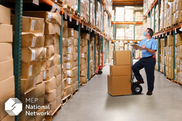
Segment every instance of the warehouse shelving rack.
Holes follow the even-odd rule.
[[[19,99],[20,99],[20,88],[21,70],[21,42],[22,38],[21,34],[22,30],[22,22],[23,4],[23,0],[16,0],[15,5],[15,21],[14,32],[15,30],[14,39],[14,49],[13,53],[14,59],[14,67],[15,85],[15,97]],[[109,41],[111,41],[111,39],[107,37],[104,33],[104,27],[103,27],[101,31],[94,29],[84,21],[81,21],[81,19],[76,17],[75,15],[71,15],[71,18],[76,21],[77,21],[78,25],[78,65],[79,65],[80,65],[80,58],[79,60],[80,54],[80,41],[81,25],[84,26],[87,31],[85,32],[89,33],[89,36],[91,36],[91,33],[94,34],[94,61],[96,62],[96,37],[97,35],[99,39],[99,65],[98,64],[97,66],[95,62],[95,67],[94,69],[96,72],[96,67],[99,66],[100,64],[100,54],[103,53],[103,41],[104,39],[107,40],[107,45],[109,45]],[[62,40],[63,26],[62,28],[63,22],[63,17],[65,12],[63,8],[61,7],[60,7],[56,9],[60,9],[60,13],[62,18],[61,23],[61,28],[59,42],[59,54],[62,55]],[[110,22],[111,16],[111,15],[108,10],[107,11],[106,5],[104,0],[99,0],[99,1],[104,9],[103,9],[102,13],[103,11],[102,22],[106,19]],[[44,3],[50,7],[53,6],[54,3],[50,0],[39,0],[43,3]],[[89,64],[90,46],[90,39],[89,37],[88,44],[88,68],[89,68]],[[80,0],[78,0],[78,14],[80,14]],[[15,116],[15,121],[20,121],[19,116]],[[89,1],[89,23],[90,21],[90,0]],[[105,11],[108,15],[108,18],[106,18],[104,18],[104,13]],[[0,0],[0,4],[4,4],[7,0],[2,0],[1,2]],[[96,9],[95,7],[95,23],[96,25]],[[79,87],[79,73],[78,74],[78,89]],[[102,51],[101,49],[101,45],[100,41],[102,38]],[[88,74],[87,77],[89,81],[89,69],[88,70]],[[60,63],[62,64],[62,57],[61,55]],[[95,0],[95,6],[97,5],[97,0]],[[78,73],[80,69],[78,66],[78,67]],[[61,68],[61,73],[62,71],[62,66]],[[108,52],[104,53],[107,54],[108,54]],[[68,13],[67,16],[69,17]],[[110,25],[111,24],[107,25],[110,26]],[[28,0],[24,0],[26,1]],[[103,23],[104,26],[104,22]]]
[[[160,17],[158,17],[158,32],[155,33],[155,32],[154,33],[154,36],[152,36],[156,39],[158,39],[158,52],[159,50],[158,59],[158,71],[160,71],[160,50],[161,52],[160,47],[160,39],[163,38],[164,38],[164,46],[166,47],[167,36],[169,35],[173,35],[173,83],[175,80],[175,70],[174,72],[175,68],[175,35],[181,31],[178,29],[182,28],[182,24],[180,22],[178,25],[174,26],[172,26],[168,29],[162,30],[160,32]],[[160,16],[160,8],[161,0],[154,0],[153,4],[151,6],[146,14],[145,13],[144,20],[147,21],[147,17],[149,17],[149,14],[152,15],[150,14],[153,9],[154,11],[154,19],[155,21],[155,10],[157,3],[158,5],[158,16]],[[164,76],[166,76],[166,67],[164,64]],[[155,31],[155,22],[154,22],[154,32]],[[151,15],[150,17],[152,18]],[[165,51],[164,54],[166,53]],[[164,62],[165,64],[165,59]]]

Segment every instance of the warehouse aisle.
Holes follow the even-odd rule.
[[[98,75],[91,79],[87,85],[80,88],[80,91],[64,106],[63,106],[61,110],[54,119],[53,121],[182,121],[182,106],[181,101],[182,103],[182,87],[181,87],[166,80],[164,76],[156,71],[155,74],[156,78],[155,89],[154,93],[151,97],[146,95],[147,90],[146,86],[146,82],[142,85],[144,89],[142,95],[138,95],[120,96],[114,97],[110,96],[107,92],[107,76],[109,73],[109,65],[104,67],[104,71],[102,75]],[[145,75],[144,69],[140,71],[144,75]],[[146,76],[143,76],[145,80]]]

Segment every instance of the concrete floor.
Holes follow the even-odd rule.
[[[89,81],[87,85],[80,88],[79,92],[65,105],[62,108],[53,121],[182,121],[182,87],[170,82],[160,73],[156,71],[155,74],[155,88],[152,96],[146,96],[147,89],[147,85],[146,81],[142,86],[143,86],[143,95],[138,95],[120,96],[114,97],[110,96],[107,92],[107,75],[109,75],[109,63],[104,67],[102,75],[97,75]],[[141,73],[144,79],[146,80],[145,71],[141,69]]]

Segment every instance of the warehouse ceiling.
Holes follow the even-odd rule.
[[[118,6],[122,6],[120,5],[124,6],[128,6],[126,5],[133,6],[143,6],[143,0],[113,0],[113,5]]]

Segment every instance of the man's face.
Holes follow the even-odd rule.
[[[148,29],[144,32],[146,32],[146,36],[150,36],[151,35],[147,32],[150,31]]]

